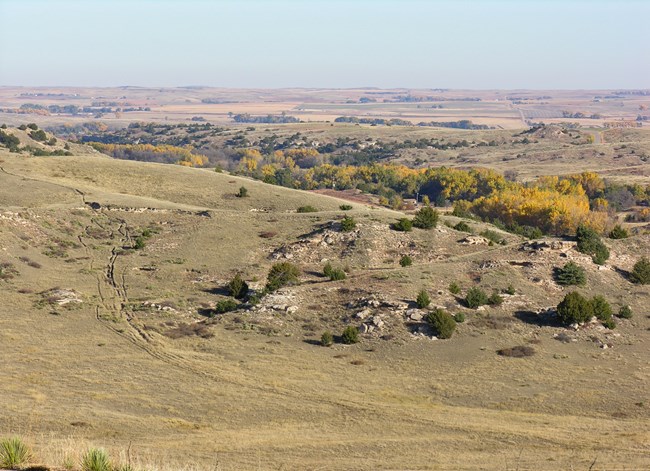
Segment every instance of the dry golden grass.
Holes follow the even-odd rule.
[[[27,158],[0,151],[0,262],[12,262],[19,270],[18,277],[0,284],[0,372],[0,435],[19,433],[33,446],[38,461],[55,467],[74,460],[90,445],[105,447],[124,463],[130,443],[133,463],[149,470],[194,469],[448,469],[545,470],[592,469],[643,469],[650,466],[649,449],[648,288],[631,285],[615,271],[588,265],[589,293],[601,293],[632,306],[636,317],[620,323],[610,349],[602,349],[589,339],[565,344],[552,338],[564,328],[536,324],[517,312],[553,305],[564,295],[561,288],[534,279],[548,280],[553,266],[565,260],[557,254],[534,257],[522,253],[514,236],[505,247],[466,247],[455,242],[463,235],[450,229],[399,235],[386,229],[398,213],[356,205],[350,213],[359,221],[359,245],[340,261],[351,265],[351,274],[346,282],[328,283],[312,273],[322,269],[320,257],[337,253],[320,247],[295,256],[305,283],[290,290],[300,307],[297,313],[242,313],[218,319],[209,326],[215,337],[169,339],[163,332],[176,325],[205,320],[196,311],[219,297],[213,291],[239,270],[255,285],[263,284],[273,250],[340,216],[339,199],[286,189],[204,170],[114,160],[91,153],[70,157]],[[459,306],[445,288],[455,278],[467,289],[478,275],[483,286],[502,288],[513,282],[519,293],[500,307],[486,312],[467,311],[468,319],[448,342],[413,338],[399,315],[387,314],[393,340],[365,336],[359,345],[324,348],[313,344],[327,327],[339,333],[353,313],[344,307],[349,300],[375,292],[392,300],[410,301],[423,285],[429,287],[435,304]],[[649,249],[648,236],[611,243],[615,265],[627,270],[638,254]],[[84,303],[67,307],[43,303],[41,292],[57,287],[75,290]],[[536,338],[535,356],[518,359],[499,357],[495,351],[523,343]],[[410,268],[398,267],[399,255],[412,241],[422,254]],[[155,229],[142,251],[130,251],[134,239],[146,226]],[[491,270],[482,268],[484,261],[531,260],[532,269],[507,263]],[[65,250],[64,257],[47,256],[45,248],[54,242]],[[298,215],[294,210],[303,205],[317,206],[323,212]],[[172,311],[144,307],[144,301],[172,306]],[[248,199],[233,196],[242,184],[250,190]],[[92,211],[82,201],[102,203],[104,210]],[[22,256],[41,264],[40,270],[21,262]],[[269,240],[258,236],[265,230],[278,233]]]

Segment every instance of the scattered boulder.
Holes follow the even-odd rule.
[[[415,321],[417,322],[421,321],[424,317],[424,312],[418,309],[410,309],[406,311],[406,315],[411,321]]]
[[[486,238],[481,236],[475,235],[470,235],[458,241],[462,244],[467,245],[488,245],[490,241]]]

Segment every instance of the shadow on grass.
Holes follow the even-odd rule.
[[[197,311],[198,314],[205,317],[210,318],[212,318],[219,314],[213,309],[211,308],[199,308]]]
[[[562,325],[553,311],[547,311],[540,313],[532,311],[521,310],[515,312],[514,315],[516,318],[528,324],[539,326],[544,326],[561,327]]]
[[[632,283],[631,276],[631,272],[617,267],[613,266],[613,270],[628,282]]]
[[[208,288],[202,289],[203,292],[208,293],[213,295],[230,296],[230,292],[228,288],[226,287],[215,287],[211,288]]]

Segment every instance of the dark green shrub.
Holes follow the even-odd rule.
[[[439,219],[439,215],[438,211],[434,209],[430,206],[425,206],[416,212],[412,224],[413,226],[418,228],[425,229],[431,229],[436,227]]]
[[[489,296],[488,300],[488,304],[493,306],[497,306],[502,304],[503,303],[503,299],[496,290]]]
[[[323,270],[323,272],[324,276],[329,277],[327,278],[331,277],[333,270],[333,268],[330,262],[327,262],[324,267]]]
[[[453,315],[454,319],[457,323],[461,323],[465,322],[465,314],[462,312],[457,312],[457,313]]]
[[[234,278],[228,283],[228,288],[229,294],[233,297],[237,299],[241,299],[245,298],[249,290],[248,284],[244,281],[239,273],[234,276]]]
[[[353,217],[345,216],[341,221],[341,231],[344,232],[349,232],[355,229],[356,227],[356,222]]]
[[[344,330],[341,336],[342,343],[347,344],[353,344],[359,342],[359,332],[357,328],[353,326],[347,326]]]
[[[494,244],[498,244],[505,245],[507,242],[500,234],[495,231],[487,229],[480,233],[480,235],[484,237]]]
[[[81,462],[81,471],[112,471],[112,465],[108,454],[105,450],[94,448],[87,451],[83,456]]]
[[[461,291],[461,289],[458,283],[454,281],[454,282],[451,283],[448,288],[450,292],[451,293],[455,295],[459,294]]]
[[[331,347],[329,346],[333,345],[334,339],[333,335],[330,331],[326,331],[322,334],[321,339],[321,345],[327,347]]]
[[[629,234],[627,230],[623,228],[620,224],[618,224],[610,231],[609,236],[609,238],[614,239],[624,239],[629,237]]]
[[[297,212],[300,213],[307,213],[316,212],[320,211],[316,208],[310,205],[305,205],[307,206],[302,206],[297,209]]]
[[[516,291],[513,285],[511,284],[503,291],[507,294],[509,295],[513,295],[517,292]]]
[[[3,132],[5,131],[0,131],[0,144],[4,144],[5,145],[9,148],[11,148],[15,149],[20,143],[20,139],[17,137],[10,134]]]
[[[243,186],[241,187],[240,187],[238,192],[236,195],[236,196],[241,198],[248,197],[248,189]]]
[[[298,267],[289,262],[281,262],[273,265],[267,277],[266,289],[268,292],[272,292],[282,287],[293,284],[298,283],[299,272],[300,274]]]
[[[586,274],[585,269],[573,262],[569,262],[561,268],[556,268],[554,273],[556,281],[559,285],[565,286],[569,286],[573,285],[582,286],[586,284]]]
[[[580,252],[591,256],[594,263],[601,265],[609,258],[609,251],[600,238],[600,237],[594,230],[589,227],[581,224],[577,229],[576,233],[577,249]]]
[[[426,316],[427,323],[432,327],[438,338],[443,339],[450,339],[456,327],[456,319],[448,313],[442,309],[437,308]]]
[[[515,358],[519,358],[528,357],[534,355],[535,351],[533,347],[529,346],[520,346],[522,345],[513,347],[497,350],[497,354],[501,356],[511,357]]]
[[[348,277],[347,276],[344,270],[340,268],[337,268],[332,270],[329,276],[330,280],[333,281],[337,281],[344,280]]]
[[[18,125],[18,129],[24,131],[27,129],[27,126],[23,124],[19,126]]]
[[[602,325],[608,329],[612,330],[616,328],[616,323],[613,318],[610,318],[602,321]]]
[[[38,128],[37,124],[33,123],[29,123],[26,127],[32,130],[38,130]]]
[[[34,130],[29,133],[29,135],[32,139],[36,141],[43,142],[47,140],[47,136],[45,132],[42,130]]]
[[[145,246],[145,238],[141,236],[137,236],[139,237],[136,237],[134,247],[136,250],[140,250],[144,248]]]
[[[351,210],[353,209],[352,205],[346,204],[344,204],[339,206],[339,209],[345,211]]]
[[[403,255],[405,256],[402,256],[399,262],[400,266],[405,267],[411,266],[413,262],[411,257],[407,255]]]
[[[647,257],[643,257],[638,261],[636,262],[630,275],[630,278],[632,282],[640,284],[650,284],[650,262]]]
[[[31,455],[30,451],[26,444],[18,437],[10,437],[12,438],[7,438],[0,441],[0,468],[9,469],[18,469],[30,459]]]
[[[233,311],[239,307],[238,303],[230,299],[222,300],[217,303],[214,310],[214,313],[221,314]]]
[[[478,287],[473,287],[468,290],[465,299],[466,306],[470,308],[475,309],[483,305],[488,304],[489,300],[488,296],[483,290]]]
[[[593,315],[593,308],[592,303],[578,292],[572,292],[567,294],[557,307],[557,313],[560,320],[565,324],[582,323],[588,321]]]
[[[597,295],[592,298],[591,302],[593,315],[597,317],[599,320],[604,321],[612,318],[613,311],[608,301],[601,295]]]
[[[431,300],[426,290],[423,289],[419,291],[419,292],[416,299],[416,303],[418,307],[418,308],[422,309],[428,307],[430,304]]]
[[[395,223],[391,224],[391,229],[398,231],[407,232],[412,230],[412,221],[407,218],[401,218]]]
[[[628,319],[632,318],[633,314],[632,310],[631,309],[628,305],[625,305],[620,308],[618,313],[617,316],[621,318]]]
[[[464,232],[468,232],[468,233],[472,232],[470,227],[466,222],[462,221],[458,222],[453,228],[458,231]]]

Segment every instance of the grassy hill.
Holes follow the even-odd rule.
[[[128,448],[135,466],[144,469],[535,469],[586,469],[639,468],[648,467],[648,343],[650,339],[647,286],[630,284],[625,275],[641,254],[650,253],[649,235],[607,242],[613,255],[602,269],[574,249],[572,242],[549,239],[538,246],[479,222],[468,222],[475,234],[490,228],[506,241],[494,246],[451,228],[460,219],[445,215],[437,228],[403,233],[389,230],[389,224],[405,214],[354,203],[348,212],[339,207],[350,202],[314,193],[287,189],[208,170],[110,159],[84,146],[70,145],[73,156],[33,157],[0,149],[0,295],[0,372],[0,435],[19,434],[34,447],[36,461],[56,468],[77,460],[89,445],[107,447],[116,461],[126,462]],[[551,310],[569,290],[553,282],[553,270],[571,260],[586,269],[585,295],[605,294],[615,308],[629,304],[635,314],[609,331],[596,322],[575,330],[558,324]],[[211,315],[218,302],[228,299],[225,285],[239,272],[253,290],[262,290],[270,267],[281,260],[300,267],[300,282],[226,314]],[[413,304],[419,290],[427,289],[433,304],[466,316],[450,340],[437,340]],[[461,300],[472,286],[503,292],[511,285],[516,290],[501,305],[469,310]],[[362,327],[361,342],[351,345],[319,346],[320,335],[328,329],[338,337],[347,326]],[[326,261],[347,271],[347,280],[330,281],[321,274]],[[531,346],[535,354],[522,358],[497,355],[497,349]],[[358,222],[354,231],[340,232],[340,220],[348,214]],[[300,206],[314,206],[319,212],[297,213]],[[413,258],[412,266],[399,266],[404,254]],[[453,295],[447,287],[456,281],[462,292]],[[249,196],[235,196],[243,185]],[[30,138],[14,130],[24,144]]]

